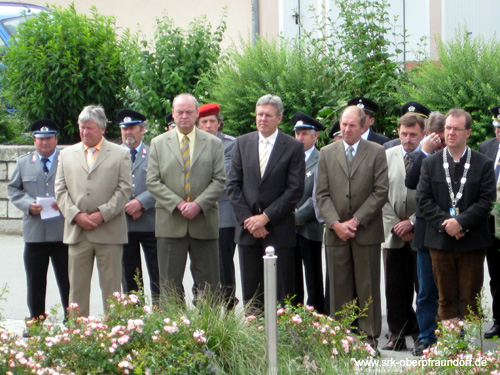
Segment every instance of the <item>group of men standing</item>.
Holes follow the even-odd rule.
[[[453,108],[444,117],[413,101],[403,106],[398,125],[399,140],[391,141],[370,129],[378,107],[373,101],[361,97],[350,100],[338,122],[340,140],[318,150],[315,145],[323,124],[300,111],[293,116],[295,139],[278,130],[283,118],[283,103],[278,96],[265,95],[256,102],[256,131],[234,138],[223,134],[220,105],[210,103],[200,107],[194,95],[180,94],[173,100],[172,129],[154,138],[149,149],[142,140],[147,124],[145,116],[133,110],[121,110],[117,116],[124,144],[118,146],[104,139],[107,120],[102,106],[85,106],[78,119],[81,142],[59,152],[56,147],[58,126],[52,120],[39,120],[32,125],[36,151],[19,159],[8,189],[10,200],[24,212],[25,265],[28,283],[28,304],[32,320],[44,321],[47,264],[52,259],[65,312],[71,303],[78,303],[80,315],[89,315],[90,282],[95,258],[105,311],[108,299],[115,291],[138,292],[142,279],[140,247],[144,250],[153,302],[159,304],[164,293],[184,296],[183,276],[189,254],[197,299],[209,291],[215,296],[222,287],[222,295],[229,309],[236,305],[233,254],[238,244],[244,303],[261,312],[263,305],[263,258],[266,246],[274,246],[277,256],[278,300],[295,297],[297,303],[304,303],[303,270],[310,304],[323,313],[337,316],[352,299],[367,311],[354,323],[376,352],[381,329],[380,262],[383,247],[389,340],[384,350],[406,350],[405,335],[415,338],[414,354],[418,355],[435,342],[436,317],[448,323],[477,312],[476,297],[482,285],[482,267],[487,248],[490,273],[498,264],[498,254],[491,246],[494,237],[488,223],[498,176],[498,139],[486,141],[477,153],[466,146],[473,120],[467,112]],[[493,315],[500,313],[500,288],[492,275]],[[323,287],[322,260],[323,238],[325,242],[327,265],[326,294]],[[500,335],[497,318],[489,336]],[[413,308],[414,294],[418,294],[417,312]],[[500,130],[499,106],[495,117]],[[54,212],[46,218],[43,210]]]

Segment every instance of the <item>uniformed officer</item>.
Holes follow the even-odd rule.
[[[142,138],[145,132],[146,117],[138,112],[128,109],[123,109],[117,113],[117,120],[121,129],[122,146],[130,151],[132,166],[132,192],[130,201],[125,205],[128,233],[128,243],[123,245],[122,268],[122,286],[125,293],[139,290],[138,281],[143,285],[140,247],[142,246],[150,280],[150,288],[154,304],[159,296],[159,275],[157,253],[157,243],[155,235],[155,201],[147,189],[146,184],[146,174],[149,157],[149,147],[142,142]]]
[[[229,202],[226,189],[218,200],[219,210],[219,264],[221,285],[230,309],[238,302],[235,298],[235,291],[236,285],[234,264],[233,260],[235,248],[234,238],[236,218],[232,207]],[[199,107],[198,128],[211,134],[216,136],[222,141],[224,149],[224,160],[226,176],[228,173],[231,161],[232,150],[235,143],[235,138],[221,132],[223,125],[223,117],[220,113],[220,105],[213,103],[209,103]]]
[[[379,106],[372,100],[367,98],[361,97],[355,97],[348,101],[347,105],[350,106],[354,105],[361,109],[365,112],[366,118],[366,123],[364,129],[364,131],[361,136],[363,139],[377,143],[381,145],[389,141],[389,138],[384,135],[374,132],[371,128],[375,122],[374,114],[379,110]]]
[[[401,106],[400,111],[402,117],[407,113],[412,113],[417,115],[423,118],[426,124],[431,112],[430,109],[418,102],[414,101],[409,101]],[[393,147],[401,144],[400,137],[394,139],[383,144],[385,149],[389,149]]]
[[[321,249],[322,251],[323,224],[317,220],[314,209],[313,196],[313,191],[319,156],[319,152],[315,146],[320,131],[324,130],[324,126],[317,120],[301,112],[297,112],[292,118],[295,134],[295,138],[303,143],[305,156],[305,175],[304,192],[296,207],[295,213],[296,229],[295,266],[295,290],[296,296],[294,302],[304,304],[303,267],[304,267],[308,298],[307,304],[313,306],[321,313],[325,313],[324,302],[324,296]]]
[[[30,153],[19,158],[8,186],[8,198],[15,206],[23,212],[23,237],[25,242],[24,259],[27,281],[27,300],[30,313],[30,320],[41,324],[46,317],[45,306],[47,275],[49,260],[51,260],[59,290],[62,304],[65,315],[68,307],[69,289],[68,266],[68,246],[62,243],[64,219],[60,212],[54,197],[54,184],[56,171],[58,163],[59,151],[56,147],[58,126],[54,121],[47,119],[42,119],[34,122],[31,127],[34,137],[35,152]],[[28,328],[24,332],[25,337],[30,335]]]

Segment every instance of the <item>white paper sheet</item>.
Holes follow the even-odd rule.
[[[60,216],[60,211],[58,210],[53,209],[52,205],[55,201],[55,197],[37,197],[37,203],[42,206],[42,211],[41,209],[40,215],[42,220],[50,219],[56,217]]]

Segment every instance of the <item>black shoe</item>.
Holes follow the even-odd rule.
[[[412,350],[412,355],[420,357],[421,356],[422,356],[424,350],[429,348],[433,345],[422,341],[417,341],[414,346]]]
[[[493,339],[496,335],[496,337],[500,337],[500,325],[494,324],[489,331],[488,331],[484,333],[484,338],[487,339]]]
[[[407,349],[406,342],[405,338],[400,338],[398,339],[393,339],[389,340],[387,344],[381,349],[383,350],[396,351],[403,351]]]
[[[29,328],[25,328],[23,331],[22,336],[24,338],[28,338],[32,337],[32,336],[31,332]]]

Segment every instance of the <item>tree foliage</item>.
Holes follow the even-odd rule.
[[[402,87],[402,93],[408,98],[426,103],[432,110],[439,110],[445,113],[451,108],[463,108],[472,114],[474,120],[473,131],[469,140],[469,144],[475,147],[483,140],[493,135],[494,131],[491,125],[491,112],[487,109],[500,104],[500,66],[498,62],[500,58],[500,43],[496,38],[486,41],[480,35],[471,39],[465,26],[461,26],[457,30],[454,38],[446,43],[438,39],[438,52],[440,62],[426,61],[413,70],[409,82]]]
[[[4,94],[8,102],[16,108],[18,112],[30,122],[40,118],[51,118],[61,126],[60,142],[73,142],[78,139],[77,117],[84,106],[90,104],[101,104],[106,110],[108,117],[112,118],[121,105],[116,96],[125,85],[125,76],[120,61],[120,43],[116,33],[115,18],[99,15],[95,7],[91,8],[90,15],[77,14],[73,3],[67,8],[55,7],[49,12],[43,12],[29,20],[20,29],[16,40],[8,49],[3,61],[6,67],[4,81]]]
[[[211,24],[203,17],[193,20],[187,30],[175,26],[170,18],[164,15],[162,19],[157,19],[157,27],[152,42],[138,40],[138,35],[128,35],[129,45],[133,47],[123,53],[123,62],[128,78],[128,85],[124,93],[124,99],[128,105],[139,110],[153,123],[165,124],[165,116],[171,109],[171,102],[178,93],[191,92],[197,97],[204,96],[206,91],[205,84],[208,80],[202,78],[212,76],[221,52],[220,46],[226,26],[223,16],[219,25],[212,31]],[[164,127],[160,127],[155,131],[162,132]]]

